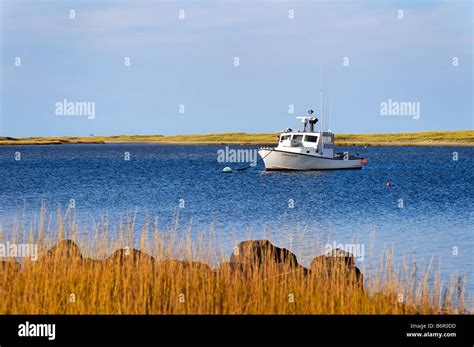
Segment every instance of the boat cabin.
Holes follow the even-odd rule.
[[[284,147],[288,149],[292,148],[299,152],[304,154],[323,155],[326,157],[333,157],[334,153],[334,134],[330,132],[285,132],[280,135],[278,147]]]

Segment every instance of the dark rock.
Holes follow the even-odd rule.
[[[117,262],[123,264],[127,262],[131,262],[136,265],[136,264],[148,261],[153,264],[155,262],[155,258],[148,254],[139,250],[131,248],[124,249],[120,249],[112,253],[106,260],[108,262]]]
[[[161,269],[168,269],[172,271],[196,271],[211,272],[211,268],[207,264],[199,262],[194,261],[182,260],[166,259],[168,260],[162,260],[157,263],[157,266]]]
[[[338,248],[337,248],[316,257],[312,260],[310,268],[313,275],[327,275],[329,276],[346,274],[345,275],[346,280],[355,282],[361,287],[363,283],[363,276],[359,268],[355,264],[355,257],[350,253]]]
[[[352,270],[355,277],[354,278],[357,283],[362,287],[363,283],[363,275],[359,268],[358,269],[355,265],[354,267],[353,265]]]
[[[214,271],[216,274],[220,274],[224,276],[225,276],[229,273],[232,277],[233,276],[237,275],[239,279],[244,279],[248,275],[250,275],[248,271],[245,271],[250,269],[242,264],[244,263],[232,263],[225,261],[221,263],[221,265]]]
[[[15,272],[17,272],[21,270],[21,264],[13,259],[9,259],[7,260],[1,260],[0,263],[0,271],[3,271],[12,270]]]
[[[240,242],[230,257],[230,263],[236,264],[255,265],[260,266],[264,264],[285,264],[294,267],[298,266],[297,258],[293,253],[286,249],[277,247],[272,244],[267,240],[250,240],[246,241]]]
[[[275,275],[269,278],[274,278],[279,277],[277,278],[284,279],[293,276],[306,276],[309,272],[309,270],[304,267],[300,265],[293,266],[289,267],[285,264],[277,264],[276,267]]]
[[[336,248],[322,255],[318,256],[314,258],[311,264],[311,268],[320,265],[327,265],[331,267],[339,265],[351,266],[355,266],[355,261],[354,256],[350,253],[338,248]]]
[[[223,272],[228,272],[233,273],[237,272],[240,273],[244,271],[245,269],[244,265],[242,263],[222,262],[217,270]]]
[[[81,251],[78,245],[74,241],[70,240],[61,240],[54,246],[46,252],[45,257],[54,257],[71,259],[75,258],[82,259]]]

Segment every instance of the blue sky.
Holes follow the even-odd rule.
[[[319,84],[321,66],[323,71],[326,107],[325,127],[337,133],[406,132],[412,131],[473,129],[472,90],[473,5],[471,1],[412,1],[408,2],[358,1],[68,1],[17,1],[1,0],[1,102],[0,135],[17,137],[34,136],[140,134],[173,134],[227,132],[270,132],[298,126],[294,117],[304,115],[309,108],[320,110]],[[83,116],[57,116],[54,104],[64,100],[95,102],[96,115],[94,119]],[[421,112],[419,119],[404,115],[380,115],[380,103],[390,99],[397,102],[418,102]],[[15,57],[21,57],[21,66],[15,66]],[[130,66],[124,66],[124,57],[130,57]],[[294,105],[295,114],[288,113],[290,104]],[[179,19],[180,10],[185,10],[185,19]],[[238,57],[240,65],[234,67],[234,57]],[[70,19],[70,10],[75,10],[75,19]],[[179,104],[184,104],[184,113],[179,112]],[[344,67],[344,57],[348,57],[349,65]],[[289,18],[290,10],[294,10],[294,19]],[[459,66],[453,66],[454,56]]]

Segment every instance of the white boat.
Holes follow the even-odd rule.
[[[277,147],[261,147],[258,152],[264,162],[266,170],[327,170],[350,169],[362,169],[364,165],[369,161],[365,158],[361,157],[344,152],[335,154],[334,135],[331,131],[313,131],[318,118],[310,116],[314,113],[311,109],[306,117],[296,117],[302,120],[304,127],[302,131],[292,131],[292,129],[288,129],[279,136],[279,142]],[[309,131],[305,131],[309,122]]]

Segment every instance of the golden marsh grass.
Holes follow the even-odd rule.
[[[70,136],[54,137],[38,137],[22,138],[0,137],[0,145],[29,145],[52,144],[83,143],[105,143],[124,142],[129,143],[134,142],[139,143],[143,142],[158,143],[187,144],[223,144],[246,145],[265,145],[276,144],[279,133],[271,133],[249,134],[241,132],[230,132],[226,133],[206,134],[173,135],[169,136],[161,135],[126,135],[104,136],[90,136],[74,137]],[[440,146],[444,145],[469,146],[474,146],[474,130],[463,130],[461,131],[435,131],[408,133],[366,134],[336,134],[335,139],[335,143],[340,146],[353,145],[362,146],[369,145],[381,146],[381,145],[404,146]]]
[[[420,275],[417,264],[405,261],[401,269],[396,269],[390,252],[384,252],[375,271],[364,273],[363,290],[344,266],[325,267],[316,266],[307,271],[288,262],[276,264],[272,261],[235,266],[228,263],[230,254],[223,254],[215,242],[191,238],[190,232],[180,236],[175,232],[163,232],[147,224],[137,236],[130,222],[120,224],[119,232],[112,235],[106,222],[95,228],[95,234],[86,238],[77,236],[75,220],[68,227],[58,212],[57,230],[53,232],[47,227],[43,216],[36,227],[15,228],[7,239],[4,229],[0,234],[0,242],[26,242],[39,245],[39,258],[35,261],[24,258],[20,269],[11,259],[0,263],[0,314],[447,314],[468,313],[471,309],[466,303],[463,284],[456,277],[449,283],[442,283],[438,272],[429,267]],[[66,239],[74,240],[80,247],[70,249],[53,247],[59,243],[64,244]]]

